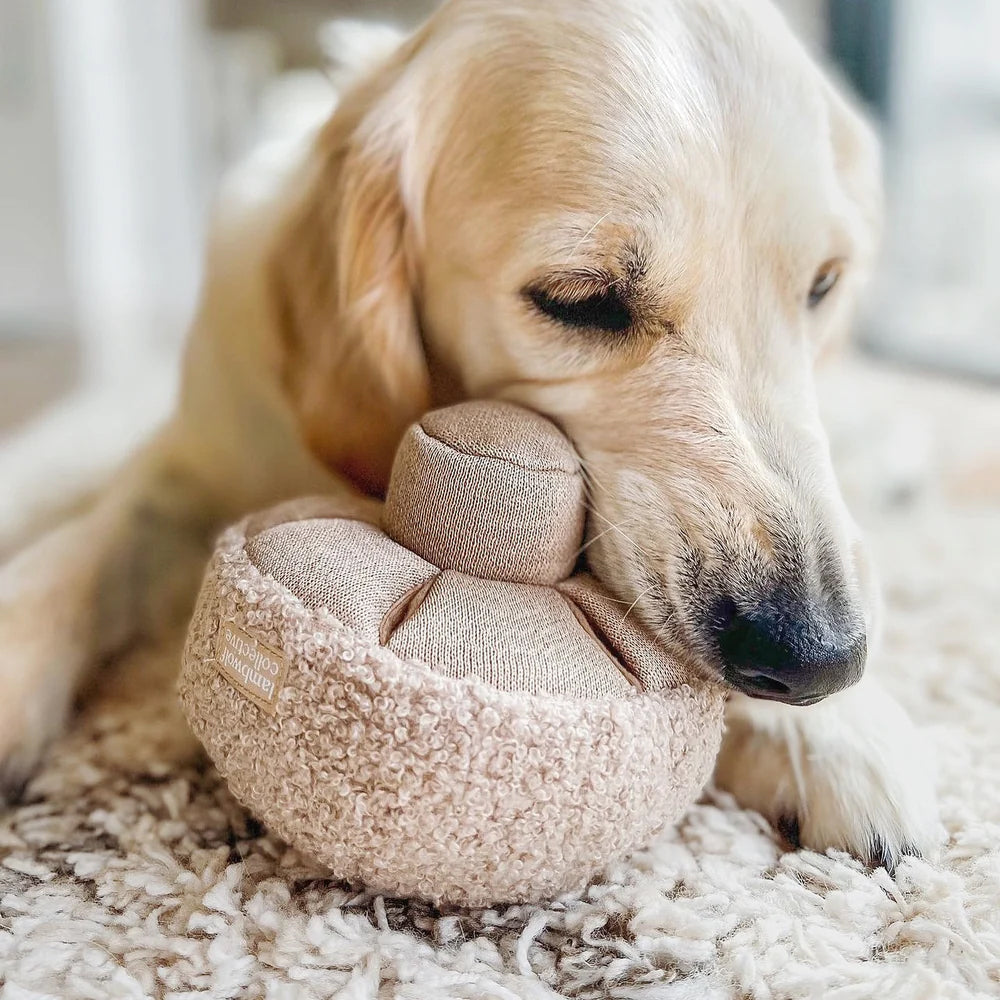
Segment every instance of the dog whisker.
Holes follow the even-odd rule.
[[[595,535],[584,543],[577,552],[577,556],[581,555],[593,544],[614,530],[621,530],[621,525],[634,519],[629,517],[616,524],[612,524]]]
[[[626,621],[629,615],[643,597],[655,588],[656,584],[651,584],[642,591],[639,594],[626,610],[623,616],[623,622]]]
[[[589,511],[609,525],[608,531],[616,531],[632,545],[634,549],[647,559],[649,558],[643,547],[621,528],[620,524],[615,523],[593,507],[589,506]]]
[[[572,249],[571,256],[574,256],[580,249],[590,238],[598,228],[610,215],[611,211],[609,210],[597,220]]]

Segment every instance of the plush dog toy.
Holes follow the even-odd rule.
[[[591,576],[573,575],[585,524],[584,486],[576,456],[563,435],[547,419],[510,404],[470,403],[430,413],[408,431],[398,451],[385,504],[315,499],[287,504],[231,527],[222,537],[206,575],[186,645],[180,692],[187,718],[236,796],[278,834],[343,878],[389,893],[467,905],[541,900],[582,885],[606,864],[645,844],[660,827],[677,819],[709,777],[721,736],[723,696],[718,688],[684,672]]]

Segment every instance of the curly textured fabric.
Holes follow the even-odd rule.
[[[236,795],[275,831],[344,879],[394,894],[469,905],[538,900],[581,886],[601,867],[647,842],[659,828],[678,819],[709,777],[721,734],[722,694],[699,682],[647,695],[586,699],[506,692],[474,679],[453,679],[360,637],[322,608],[311,611],[286,587],[260,573],[247,556],[243,525],[226,532],[207,572],[186,647],[179,691],[187,719]],[[290,669],[271,716],[224,678],[215,665],[217,632],[223,621],[247,630],[288,658]]]

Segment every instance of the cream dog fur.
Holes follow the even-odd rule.
[[[171,421],[86,510],[25,550],[0,571],[0,759],[8,790],[27,779],[89,670],[133,640],[185,619],[211,538],[225,522],[288,496],[358,487],[379,493],[402,430],[430,406],[469,396],[505,397],[550,415],[574,442],[589,477],[592,517],[587,550],[594,567],[677,657],[769,701],[734,693],[717,781],[808,846],[843,848],[891,867],[903,853],[932,848],[937,830],[932,771],[912,723],[876,681],[877,596],[870,567],[835,480],[814,397],[813,364],[845,328],[875,252],[880,212],[877,145],[869,129],[827,82],[766,0],[449,0],[417,34],[394,45],[346,95],[324,128],[271,163],[249,163],[230,182],[211,238],[205,288],[188,347],[180,405]]]

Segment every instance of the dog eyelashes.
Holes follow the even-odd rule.
[[[611,333],[623,333],[631,327],[633,320],[630,310],[620,294],[612,287],[596,290],[581,297],[573,296],[563,297],[541,287],[533,287],[526,290],[525,295],[537,310],[554,321],[574,329],[588,329]]]

